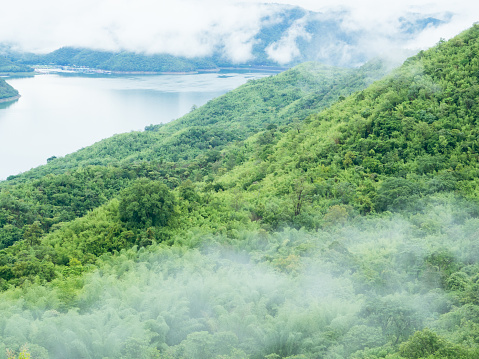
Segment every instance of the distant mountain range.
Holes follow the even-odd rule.
[[[380,49],[379,43],[383,44],[385,39],[390,43],[401,45],[413,39],[426,29],[437,27],[450,21],[452,14],[445,14],[431,16],[412,13],[395,19],[393,29],[388,35],[377,30],[373,35],[370,31],[351,26],[350,13],[346,11],[322,13],[308,11],[298,7],[271,4],[271,12],[261,19],[261,27],[252,40],[250,61],[234,62],[225,50],[228,40],[219,43],[209,56],[192,58],[175,56],[170,54],[152,54],[123,51],[114,52],[88,48],[64,47],[47,54],[37,54],[14,51],[15,45],[0,44],[0,54],[13,63],[20,65],[48,65],[85,67],[110,71],[182,72],[217,69],[223,67],[275,66],[290,67],[305,61],[315,61],[331,65],[347,67],[356,67],[383,51],[387,51],[382,45]],[[371,38],[378,38],[377,44]]]

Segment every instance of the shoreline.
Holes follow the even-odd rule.
[[[267,67],[268,66],[262,67],[253,67],[221,67],[209,69],[198,69],[191,71],[118,71],[100,70],[96,70],[100,73],[108,73],[120,75],[125,74],[132,74],[155,75],[185,75],[203,73],[218,73],[222,71],[239,71],[243,72],[247,71],[256,72],[283,72],[289,68],[283,67],[273,67],[275,66]]]
[[[16,96],[5,98],[0,99],[0,103],[2,103],[14,101],[20,98],[21,96],[22,95],[18,95]]]
[[[222,67],[207,69],[198,69],[191,71],[122,71],[112,70],[96,69],[76,67],[67,66],[51,67],[44,66],[40,67],[35,67],[35,74],[57,73],[83,75],[190,75],[202,73],[219,73],[223,71],[256,72],[265,72],[278,73],[286,70],[288,68],[268,66],[263,67],[259,66],[243,67]]]

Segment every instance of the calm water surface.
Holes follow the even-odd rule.
[[[165,123],[182,116],[189,111],[193,105],[198,106],[241,85],[250,79],[272,75],[268,73],[215,73],[213,74],[103,77],[79,76],[68,76],[56,74],[38,75],[32,78],[10,79],[6,81],[19,91],[22,96],[18,101],[8,104],[0,104],[0,180],[46,163],[46,159],[52,156],[60,157],[115,134],[144,129],[146,125]]]

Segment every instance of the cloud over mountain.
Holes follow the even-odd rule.
[[[376,1],[369,1],[366,6],[345,2],[339,3],[321,2],[321,9],[316,2],[305,0],[291,1],[292,5],[259,3],[253,1],[238,3],[231,1],[205,0],[180,0],[168,3],[151,0],[90,0],[74,1],[48,0],[40,2],[29,0],[21,0],[3,5],[3,13],[12,15],[5,16],[0,24],[0,42],[8,43],[23,51],[48,52],[64,46],[81,47],[114,51],[127,51],[150,54],[155,53],[167,53],[175,56],[194,57],[205,57],[217,54],[234,63],[245,63],[258,56],[259,51],[265,57],[280,64],[311,59],[342,64],[354,65],[354,58],[373,55],[393,47],[409,47],[420,48],[431,46],[440,38],[459,32],[458,26],[470,27],[467,6],[459,6],[449,9],[445,3],[438,7],[416,6],[407,3],[403,5],[385,5]]]

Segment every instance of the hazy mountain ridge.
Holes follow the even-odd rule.
[[[347,25],[349,13],[346,11],[330,13],[319,13],[308,11],[298,7],[267,4],[270,14],[262,17],[259,31],[248,41],[252,44],[251,53],[247,60],[232,59],[226,52],[227,43],[217,43],[212,54],[199,57],[174,56],[167,53],[157,53],[118,51],[105,51],[94,49],[69,47],[67,46],[45,55],[22,53],[12,51],[5,44],[2,51],[14,62],[30,65],[78,66],[111,71],[181,72],[216,69],[221,67],[278,66],[290,67],[301,62],[314,61],[337,66],[356,67],[387,50],[382,42],[382,49],[376,48],[379,44],[363,42],[371,35],[361,29],[349,29]],[[411,13],[397,19],[397,29],[387,36],[387,41],[396,42],[396,47],[412,39],[426,29],[447,23],[451,18],[452,14],[439,14],[440,18]]]
[[[213,138],[206,151],[185,160],[170,158],[151,161],[141,151],[130,165],[86,166],[70,173],[2,182],[1,203],[2,238],[17,241],[0,252],[0,271],[3,294],[0,334],[4,346],[19,351],[22,344],[30,343],[30,351],[39,357],[204,358],[319,358],[476,358],[479,352],[477,262],[479,143],[477,133],[479,82],[479,25],[418,55],[383,79],[347,97],[334,92],[339,101],[320,113],[293,112],[282,118],[280,105],[274,117],[286,122],[276,124],[267,117],[257,117],[263,129],[215,151]],[[104,141],[114,154],[116,147],[128,156],[147,144],[146,137],[158,138],[186,122],[186,118],[168,126],[152,127],[143,134],[125,134],[122,142]],[[86,200],[100,202],[123,186],[121,194],[82,217],[71,220],[72,214],[56,209],[71,200],[79,206]],[[29,207],[39,209],[37,218],[27,218],[24,228],[15,227],[16,215]],[[194,139],[207,128],[219,126],[211,117],[205,117],[203,128],[180,128],[179,133],[190,133]],[[276,89],[261,113],[267,113],[282,88]],[[176,156],[189,147],[186,139],[180,143]],[[42,195],[54,206],[41,207]],[[50,221],[39,222],[43,216],[55,224],[45,233]],[[299,121],[286,121],[297,113]],[[270,83],[265,79],[248,85]],[[80,186],[90,182],[87,192]]]

